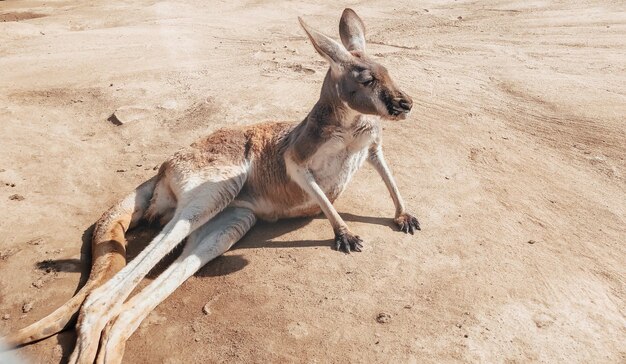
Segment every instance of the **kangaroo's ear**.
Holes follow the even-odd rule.
[[[365,51],[365,27],[363,22],[359,16],[350,8],[346,8],[343,12],[339,25],[340,36],[343,44],[348,51],[358,51],[364,53]]]
[[[302,18],[298,17],[300,24],[307,34],[317,52],[329,61],[333,65],[340,65],[348,62],[352,59],[352,55],[340,44],[331,38],[311,28],[304,22]]]

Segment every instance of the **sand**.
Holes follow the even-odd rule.
[[[391,221],[394,209],[383,183],[372,168],[365,165],[335,205],[349,225],[367,244],[364,253],[345,255],[331,249],[333,232],[324,217],[258,224],[234,249],[206,266],[155,309],[128,342],[124,359],[126,363],[255,362],[391,362],[402,363],[481,362],[622,363],[626,361],[626,41],[626,7],[621,1],[398,1],[349,2],[366,22],[369,53],[386,65],[399,85],[414,98],[414,111],[406,121],[384,123],[385,153],[410,210],[419,218],[423,229],[413,237],[397,232]],[[170,154],[217,128],[268,120],[302,120],[317,99],[327,65],[315,52],[296,21],[300,14],[314,27],[337,38],[337,22],[345,4],[239,1],[128,2],[42,1],[0,2],[0,333],[12,332],[39,319],[69,299],[87,273],[91,226],[107,207],[155,172],[154,168]],[[72,330],[14,351],[36,364],[64,362],[74,346],[75,335]],[[154,231],[143,228],[130,235],[132,258]]]

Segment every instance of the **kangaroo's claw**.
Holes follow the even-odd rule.
[[[352,251],[361,252],[363,247],[363,241],[360,237],[353,234],[349,232],[344,232],[336,235],[335,238],[335,246],[336,250],[345,252],[349,254]]]
[[[407,213],[405,213],[394,219],[395,224],[396,223],[400,230],[406,233],[414,234],[415,230],[421,230],[419,222],[417,218]]]

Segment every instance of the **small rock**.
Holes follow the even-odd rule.
[[[193,340],[196,342],[200,342],[201,339],[198,337],[197,337]]]
[[[464,334],[464,338],[468,338],[469,337],[468,334]]]
[[[22,309],[23,313],[27,313],[32,310],[33,306],[33,304],[32,302],[28,302],[23,304]]]
[[[11,318],[10,314],[4,314],[2,317],[3,320],[9,320]]]
[[[377,315],[376,320],[377,322],[382,324],[387,323],[389,323],[392,317],[389,313],[382,312]]]
[[[21,201],[25,199],[25,197],[19,194],[14,194],[10,196],[9,195],[9,200]]]
[[[462,324],[461,323],[457,323],[456,326],[458,328],[462,328]]]
[[[457,18],[458,20],[462,20],[463,19],[462,16],[458,16]]]
[[[527,243],[532,245],[533,244],[537,243],[537,241],[531,239],[530,241],[529,239]]]
[[[209,315],[211,314],[210,303],[208,303],[203,306],[202,311],[205,315]]]
[[[118,126],[141,120],[148,118],[150,114],[149,110],[142,108],[129,106],[125,106],[117,109],[107,120],[114,124]]]
[[[38,280],[32,283],[32,286],[36,288],[41,288],[44,284],[43,280],[41,279]]]

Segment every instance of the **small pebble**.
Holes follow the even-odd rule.
[[[22,309],[23,313],[27,313],[32,310],[33,306],[33,304],[32,302],[28,302],[23,304]]]
[[[10,196],[9,195],[9,200],[21,201],[25,199],[25,197],[19,194],[14,194]]]
[[[205,315],[210,315],[211,313],[211,311],[209,303],[208,303],[203,306],[202,311]]]
[[[389,323],[392,317],[390,314],[383,312],[382,312],[377,315],[376,320],[379,323]]]
[[[10,314],[4,314],[2,317],[3,320],[9,320],[11,318]]]
[[[533,244],[538,243],[534,240],[529,240],[527,243],[532,245]]]

